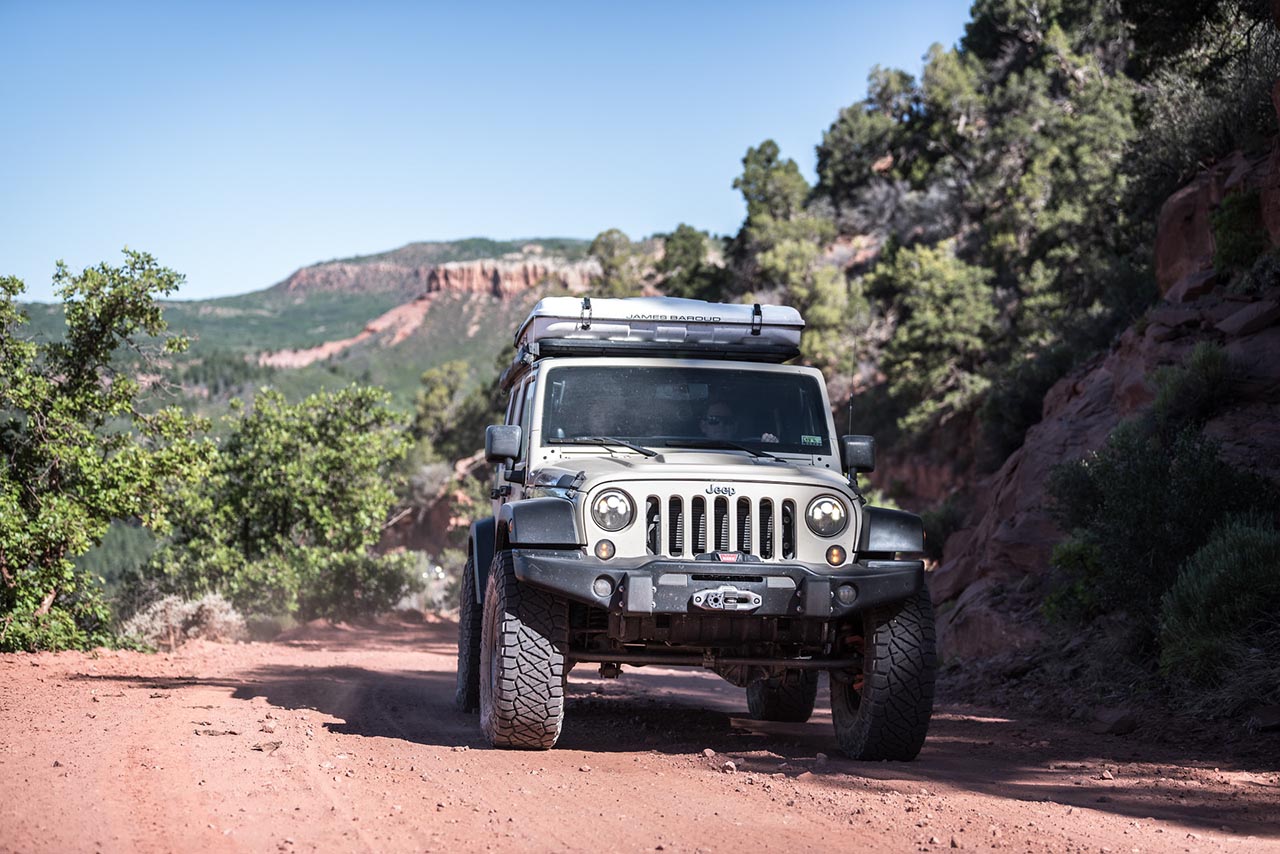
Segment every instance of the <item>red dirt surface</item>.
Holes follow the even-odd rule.
[[[497,751],[484,745],[475,716],[453,712],[455,624],[432,623],[306,629],[285,642],[237,645],[191,644],[170,655],[122,652],[0,655],[0,852],[327,851],[932,851],[936,850],[1280,852],[1280,773],[1272,762],[1216,754],[1211,742],[1181,748],[1144,729],[1128,737],[1098,736],[1080,728],[946,705],[939,706],[925,749],[915,763],[856,763],[835,754],[825,696],[810,724],[764,724],[747,719],[745,693],[703,672],[644,668],[604,681],[582,665],[571,676],[565,729],[558,748],[547,752]]]

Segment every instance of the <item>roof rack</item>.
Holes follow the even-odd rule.
[[[499,381],[506,390],[538,359],[553,356],[641,356],[667,358],[695,358],[780,363],[797,356],[804,322],[795,308],[774,305],[714,303],[698,300],[659,297],[619,298],[553,297],[540,300],[515,334],[516,356]]]

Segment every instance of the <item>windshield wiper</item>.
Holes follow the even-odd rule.
[[[659,453],[650,449],[619,438],[600,436],[583,436],[570,438],[554,439],[550,440],[551,443],[558,444],[616,445],[627,448],[649,457],[657,457]]]
[[[776,460],[781,459],[772,454],[737,443],[725,440],[706,438],[701,439],[679,440],[665,440],[664,445],[670,447],[698,448],[736,450],[745,452],[759,458],[766,458]]]

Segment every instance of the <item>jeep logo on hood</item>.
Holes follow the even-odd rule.
[[[711,484],[706,488],[705,493],[709,495],[723,495],[730,496],[734,495],[736,491],[733,487],[721,486]]]

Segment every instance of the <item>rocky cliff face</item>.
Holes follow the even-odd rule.
[[[1099,449],[1115,426],[1149,406],[1156,393],[1148,378],[1161,366],[1181,364],[1199,341],[1213,342],[1225,349],[1233,368],[1237,392],[1235,405],[1209,422],[1205,433],[1221,442],[1225,461],[1280,482],[1280,280],[1263,283],[1244,294],[1227,289],[1227,278],[1214,271],[1213,211],[1228,193],[1257,190],[1261,194],[1264,222],[1273,245],[1280,247],[1280,139],[1269,156],[1250,158],[1238,153],[1200,175],[1168,200],[1160,213],[1155,265],[1163,300],[1103,353],[1058,382],[1045,397],[1042,421],[1029,431],[1024,444],[992,475],[980,483],[967,526],[947,539],[942,565],[931,574],[933,600],[940,605],[939,642],[944,658],[988,657],[1036,641],[1036,627],[1012,618],[1000,602],[1007,590],[1047,571],[1052,549],[1062,536],[1049,515],[1044,490],[1052,467]],[[1280,84],[1274,96],[1280,113]]]
[[[298,294],[317,292],[371,293],[395,292],[409,294],[424,291],[426,274],[433,268],[411,266],[390,262],[329,262],[299,269],[276,287],[284,292]]]
[[[518,257],[415,266],[386,262],[333,262],[299,270],[278,286],[287,292],[333,291],[351,293],[400,292],[406,296],[406,302],[370,321],[361,332],[350,338],[326,342],[311,348],[265,352],[257,357],[260,365],[282,368],[299,368],[336,355],[352,347],[376,338],[387,346],[398,344],[414,333],[422,324],[437,297],[446,294],[507,299],[544,284],[556,284],[573,292],[583,292],[600,273],[599,264],[593,260],[569,262],[553,258]]]
[[[503,296],[549,280],[559,282],[571,290],[584,289],[599,272],[598,263],[592,260],[570,262],[554,258],[531,256],[438,264],[411,265],[388,261],[360,262],[333,262],[316,265],[298,270],[277,287],[287,292],[337,291],[351,293],[403,292],[412,296],[443,291],[482,293]]]

